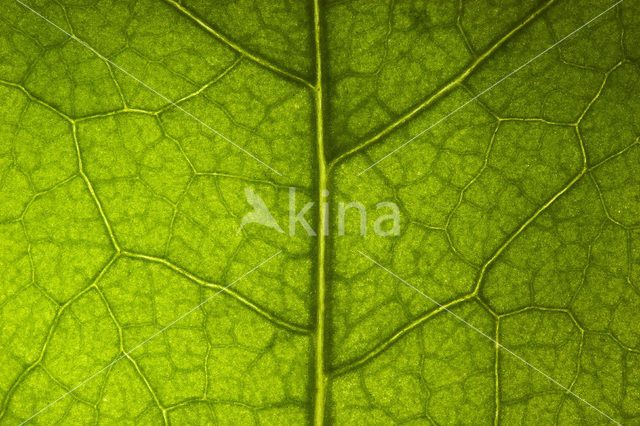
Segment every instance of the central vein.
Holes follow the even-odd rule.
[[[316,139],[318,182],[318,205],[317,277],[316,300],[316,315],[314,341],[314,407],[313,422],[315,426],[323,425],[325,406],[327,381],[325,359],[325,338],[326,334],[325,323],[326,282],[325,275],[325,264],[326,238],[325,231],[327,224],[327,211],[323,207],[328,195],[327,186],[327,167],[325,155],[324,138],[322,66],[321,43],[320,9],[319,0],[314,0],[314,21],[316,80],[314,93],[315,101],[316,123]]]

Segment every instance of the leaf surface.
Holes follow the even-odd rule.
[[[639,423],[640,417],[640,7],[636,0],[615,4],[605,0],[349,1],[61,0],[1,1],[0,35],[0,424],[133,424],[566,424]],[[400,234],[388,237],[374,231],[382,202],[395,202],[401,212]],[[305,218],[318,235],[289,224],[292,187],[297,211],[314,202]],[[356,210],[347,210],[342,236],[339,208],[358,201],[367,211],[365,236]]]

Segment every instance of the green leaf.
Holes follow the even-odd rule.
[[[0,424],[73,424],[595,424],[640,422],[640,10],[637,0],[484,0],[216,1],[194,0],[2,0],[0,15]],[[394,202],[400,213],[400,235],[380,235],[390,229],[383,202]],[[357,209],[339,210],[352,201],[367,211],[364,236]],[[318,235],[308,235],[299,214]]]

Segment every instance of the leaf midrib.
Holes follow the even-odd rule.
[[[324,206],[328,197],[327,184],[328,175],[325,153],[323,103],[324,88],[323,84],[322,41],[323,35],[321,31],[320,7],[319,0],[314,0],[313,8],[314,36],[316,79],[314,91],[315,109],[317,178],[318,212],[317,245],[316,295],[315,312],[316,316],[314,334],[314,366],[313,425],[318,426],[323,425],[325,416],[326,392],[328,378],[326,372],[326,361],[325,357],[326,341],[326,266],[325,258],[326,250],[326,236],[324,230],[328,225],[327,210]]]

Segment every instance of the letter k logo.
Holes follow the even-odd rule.
[[[252,223],[256,223],[275,229],[282,234],[284,232],[271,214],[263,199],[250,187],[245,187],[245,195],[248,203],[253,207],[254,211],[247,213],[243,218],[240,227],[237,232],[238,234],[246,224]]]

